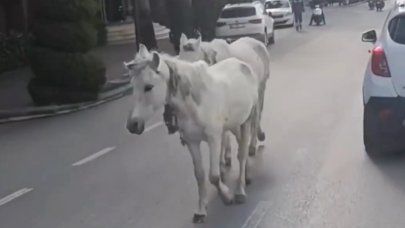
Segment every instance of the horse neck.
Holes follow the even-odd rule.
[[[190,114],[194,115],[198,112],[197,110],[202,98],[203,92],[205,90],[210,86],[211,80],[210,75],[207,74],[207,65],[201,61],[192,64],[184,62],[185,64],[180,67],[186,72],[172,72],[173,76],[171,76],[168,82],[168,104],[175,108],[180,115],[189,116]],[[176,84],[174,87],[172,83]]]

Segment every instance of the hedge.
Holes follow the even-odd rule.
[[[96,0],[37,0],[37,4],[35,5],[36,9],[36,18],[41,19],[49,19],[57,21],[69,21],[74,22],[84,20],[90,20],[95,17],[97,10],[97,5]]]
[[[101,87],[105,82],[105,67],[102,61],[91,53],[82,54],[80,53],[72,53],[58,52],[51,49],[38,47],[33,47],[31,53],[31,68],[36,77],[49,84],[53,84],[58,87],[63,86],[67,88],[82,88],[94,92],[98,92]]]
[[[41,20],[34,23],[33,28],[33,32],[37,40],[36,40],[38,45],[56,49],[56,50],[70,52],[86,52],[93,48],[97,45],[98,34],[97,31],[93,25],[87,22],[82,21],[73,23],[71,22],[61,22],[47,21]]]

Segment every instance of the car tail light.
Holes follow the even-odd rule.
[[[381,47],[375,47],[372,51],[372,61],[371,59],[372,65],[372,72],[376,75],[384,77],[391,77],[389,69],[387,60],[385,54],[384,49]]]
[[[227,24],[223,22],[217,22],[216,26],[219,27],[225,26]]]
[[[249,23],[255,24],[259,24],[262,23],[262,19],[252,19],[254,20],[249,20]]]

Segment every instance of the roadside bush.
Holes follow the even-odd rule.
[[[105,75],[105,66],[99,58],[90,53],[90,50],[97,45],[98,37],[98,32],[95,26],[96,16],[95,0],[38,0],[39,5],[32,31],[36,38],[35,46],[31,50],[30,57],[32,70],[35,76],[28,86],[29,93],[36,104],[41,105],[68,103],[92,100],[96,99],[99,92],[106,80]]]
[[[62,51],[71,52],[86,52],[93,48],[97,45],[97,31],[93,25],[89,23],[81,21],[76,23],[69,22],[65,22],[45,21],[41,20],[36,22],[33,27],[33,31],[36,37],[37,44],[41,46],[45,46],[51,48]]]
[[[28,63],[28,53],[30,46],[31,40],[30,36],[25,37],[19,34],[13,34],[9,36],[5,36],[4,34],[0,34],[0,73],[17,68],[24,65]]]
[[[67,21],[74,22],[86,20],[90,20],[95,17],[97,10],[97,2],[94,0],[37,0],[36,6],[36,18],[54,21],[63,21],[61,22]]]
[[[31,60],[32,70],[36,77],[53,85],[56,87],[81,88],[94,92],[98,92],[101,85],[105,84],[105,67],[99,58],[90,53],[83,54],[77,53],[58,52],[54,50],[46,48],[36,47],[32,49],[31,56]]]

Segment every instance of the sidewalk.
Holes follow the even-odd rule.
[[[61,110],[61,106],[39,107],[35,107],[27,90],[27,86],[33,74],[28,66],[17,70],[7,72],[0,74],[0,123],[9,121],[3,119],[13,117],[13,113],[21,119],[24,112],[29,113],[35,113],[37,114],[43,112],[50,112],[55,115],[56,110]],[[74,105],[66,105],[66,107],[71,109],[75,107],[78,110],[85,109],[84,105],[89,107],[94,106],[94,103],[101,103],[121,97],[128,93],[130,87],[128,84],[128,78],[124,77],[125,70],[123,67],[123,61],[129,61],[134,57],[136,48],[134,44],[127,44],[123,45],[106,46],[95,49],[94,52],[103,59],[107,70],[106,75],[107,79],[107,83],[98,101]],[[159,40],[158,43],[160,50],[170,54],[174,53],[172,46],[167,38],[166,40]],[[63,113],[67,113],[68,111],[64,109]]]

